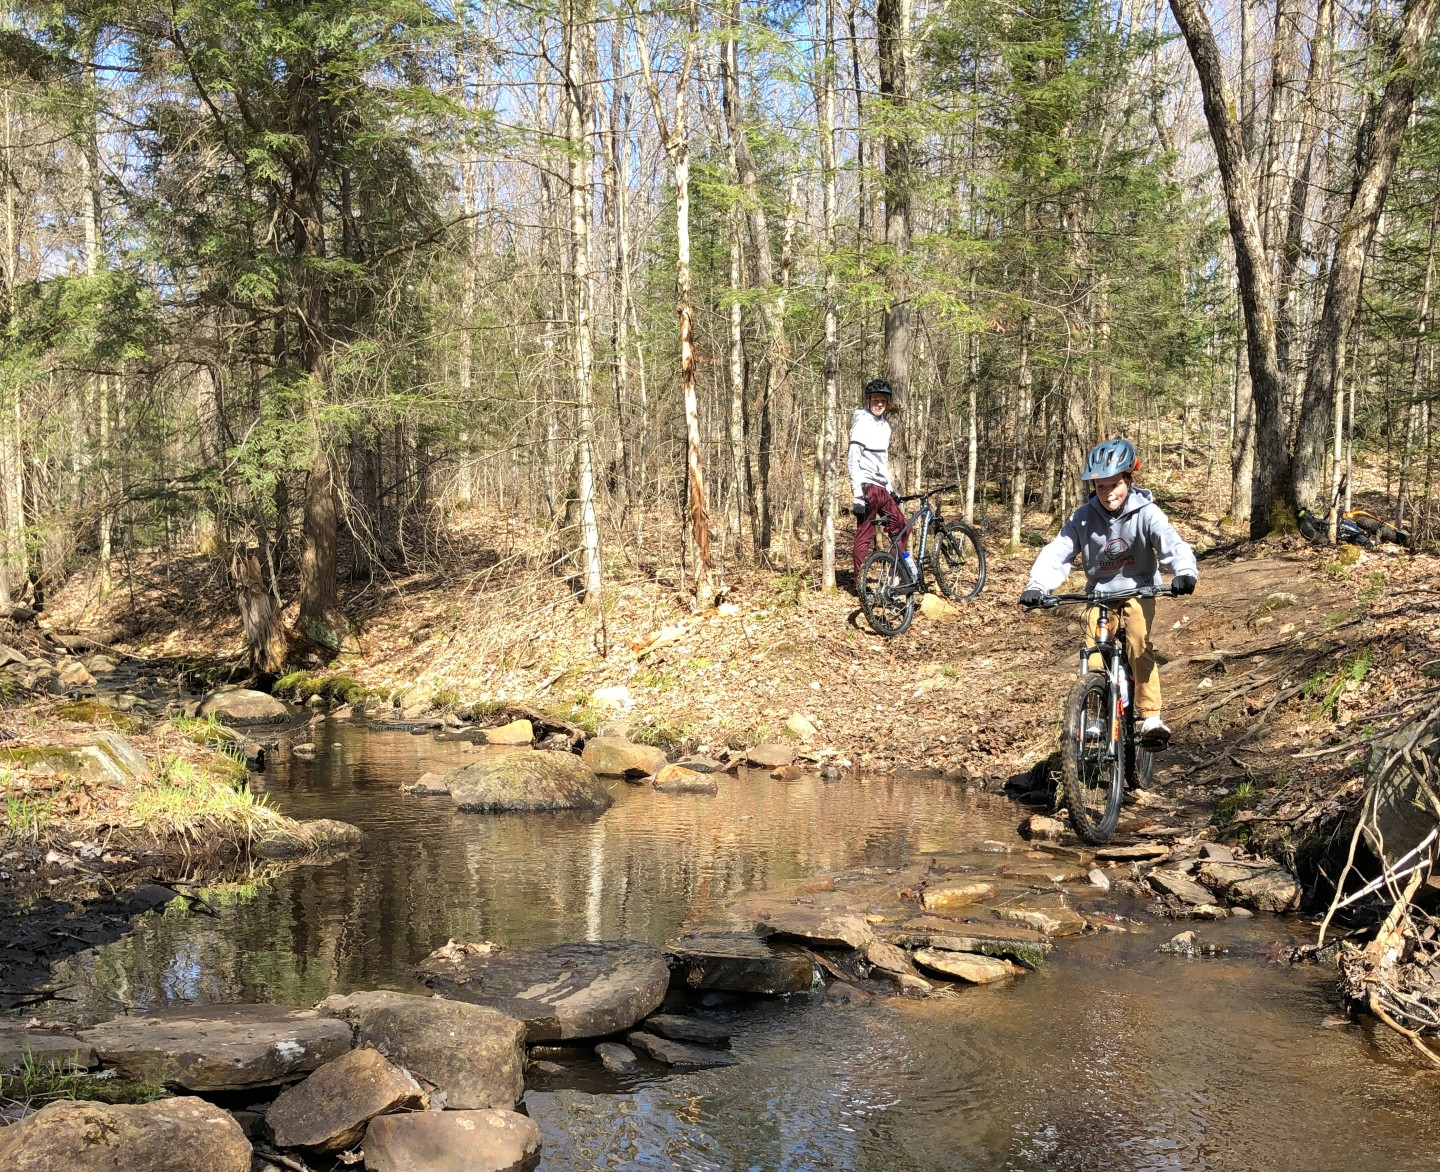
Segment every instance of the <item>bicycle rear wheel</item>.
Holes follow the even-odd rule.
[[[942,593],[953,601],[969,601],[977,597],[983,588],[986,576],[986,564],[985,553],[978,533],[968,525],[956,522],[946,525],[938,532],[935,547],[930,560],[933,574]]]
[[[1108,677],[1103,672],[1090,672],[1077,681],[1067,703],[1062,756],[1064,796],[1074,830],[1082,840],[1097,846],[1107,842],[1115,830],[1121,806],[1123,779],[1114,759],[1112,723],[1114,717]]]
[[[868,556],[862,566],[859,587],[859,597],[862,610],[870,626],[880,635],[890,637],[905,633],[913,619],[915,596],[913,592],[896,594],[897,587],[904,585],[906,574],[898,567],[895,555],[888,551],[876,550]]]

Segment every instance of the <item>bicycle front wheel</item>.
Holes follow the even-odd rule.
[[[939,531],[931,562],[932,572],[941,591],[947,598],[957,602],[972,600],[978,596],[983,588],[986,576],[986,564],[985,553],[978,533],[970,526],[957,522],[945,526]]]
[[[1118,822],[1123,790],[1122,770],[1117,767],[1113,726],[1114,714],[1108,677],[1102,672],[1090,672],[1077,681],[1068,700],[1064,725],[1063,768],[1064,796],[1074,830],[1081,839],[1093,845],[1101,845],[1109,840]]]
[[[859,590],[861,608],[870,626],[880,635],[890,637],[904,633],[911,625],[915,603],[914,592],[897,593],[897,588],[905,582],[905,572],[898,567],[895,555],[888,551],[876,550],[868,556],[862,566]]]

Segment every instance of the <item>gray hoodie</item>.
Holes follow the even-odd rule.
[[[1163,565],[1173,575],[1198,573],[1194,550],[1179,535],[1148,490],[1132,488],[1117,515],[1109,515],[1093,493],[1072,515],[1055,538],[1041,550],[1031,570],[1027,587],[1053,593],[1065,581],[1076,553],[1080,554],[1087,578],[1087,592],[1126,594],[1142,587],[1161,585],[1160,569]]]

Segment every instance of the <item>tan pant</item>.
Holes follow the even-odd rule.
[[[1117,619],[1125,627],[1127,654],[1134,683],[1134,700],[1137,713],[1141,719],[1161,715],[1161,692],[1158,666],[1154,657],[1149,634],[1156,608],[1155,599],[1131,599],[1121,608],[1110,608],[1110,638],[1114,638]],[[1091,606],[1086,612],[1086,629],[1091,640],[1096,638],[1099,609]],[[1099,655],[1091,655],[1089,664],[1090,670],[1104,670],[1103,661]]]

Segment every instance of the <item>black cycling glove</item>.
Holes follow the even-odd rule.
[[[851,511],[854,517],[858,519],[863,519],[866,515],[868,511],[868,506],[866,502],[862,500],[855,500],[852,504]]]
[[[1197,577],[1193,574],[1180,574],[1173,578],[1171,584],[1171,591],[1174,596],[1192,595],[1197,585]]]
[[[1046,594],[1037,588],[1028,588],[1021,593],[1018,604],[1028,609],[1033,609],[1042,605]]]

